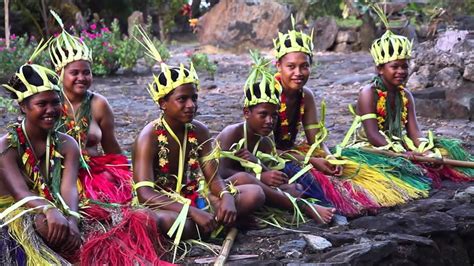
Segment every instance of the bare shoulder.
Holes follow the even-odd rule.
[[[314,99],[314,94],[312,90],[311,89],[307,87],[303,87],[303,93],[306,99]]]
[[[8,138],[8,134],[6,134],[1,137],[0,138],[0,154],[2,154],[2,155],[6,153],[10,146],[10,144]]]
[[[109,115],[113,116],[113,113],[110,111],[111,109],[110,105],[107,99],[102,95],[98,93],[93,92],[93,97],[91,103],[92,112],[94,113],[94,116],[99,117],[104,117],[104,115]]]
[[[364,86],[359,90],[359,96],[370,94],[372,94],[374,91],[374,89],[371,84],[368,84]]]
[[[60,132],[56,132],[57,136],[60,143],[61,153],[63,154],[68,151],[79,151],[79,148],[77,143],[75,139],[69,135]]]
[[[139,133],[136,139],[137,144],[138,144],[146,140],[147,141],[149,141],[153,136],[153,134],[155,130],[155,126],[156,122],[154,121],[150,122],[139,132]]]
[[[243,131],[243,122],[239,123],[238,123],[226,126],[218,135],[217,137],[218,139],[223,137],[232,136],[233,136]]]

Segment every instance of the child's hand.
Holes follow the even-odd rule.
[[[233,225],[237,217],[237,210],[236,210],[234,197],[231,194],[227,193],[228,194],[224,194],[222,198],[218,209],[216,214],[216,218],[217,222],[221,223],[227,226]]]
[[[337,168],[326,160],[322,158],[317,158],[313,157],[310,159],[310,163],[319,171],[325,174],[331,175],[335,175],[337,172]]]
[[[206,211],[195,208],[193,208],[190,215],[192,220],[202,229],[205,234],[211,233],[216,227],[217,229],[217,222],[215,217],[210,213],[206,212]]]
[[[269,170],[271,171],[266,171],[261,174],[261,181],[265,184],[269,186],[276,187],[278,187],[284,184],[288,184],[288,176],[284,173],[280,171],[274,170]]]

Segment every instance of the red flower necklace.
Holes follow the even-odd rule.
[[[52,141],[53,137],[48,133],[46,148],[47,149],[46,154],[46,178],[41,174],[40,167],[40,162],[36,156],[28,137],[24,129],[24,122],[21,124],[15,124],[9,128],[12,128],[9,134],[10,146],[18,148],[25,171],[28,176],[33,178],[29,180],[33,181],[33,188],[39,192],[39,196],[45,197],[45,198],[53,202],[53,198],[47,185],[52,182],[52,175],[60,173],[60,169],[56,169],[57,167],[61,167],[61,155],[55,150],[55,146],[56,141]]]

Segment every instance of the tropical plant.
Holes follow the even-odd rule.
[[[215,74],[217,70],[217,65],[209,59],[208,55],[203,53],[195,53],[190,55],[191,62],[192,62],[194,67],[198,72],[202,72],[204,71],[210,74],[211,78],[213,79]]]

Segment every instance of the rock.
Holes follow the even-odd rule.
[[[274,1],[267,0],[255,1],[231,0],[222,0],[203,16],[199,20],[197,28],[198,38],[201,44],[209,44],[225,48],[236,48],[243,51],[253,47],[263,47],[267,48],[273,44],[273,39],[277,37],[279,30],[286,31],[290,26],[290,11],[286,6]]]
[[[435,45],[435,49],[439,51],[449,52],[452,51],[458,46],[462,45],[468,34],[468,31],[449,30],[440,35]]]
[[[434,79],[434,85],[437,86],[441,86],[449,88],[455,88],[459,86],[461,82],[460,80],[461,74],[458,68],[454,67],[447,67],[442,69],[441,69],[436,75]]]
[[[326,253],[321,256],[321,262],[326,263],[342,264],[357,265],[376,265],[383,259],[389,256],[396,251],[396,242],[392,241],[377,241],[371,242],[358,244],[354,244],[334,249]]]
[[[322,236],[332,243],[332,245],[337,247],[340,246],[347,244],[351,244],[359,241],[361,237],[362,236],[366,234],[367,230],[365,229],[353,229],[349,230],[336,233],[323,233],[323,235]]]
[[[332,244],[326,239],[322,237],[309,234],[308,234],[303,235],[303,236],[307,243],[309,247],[312,251],[322,251],[328,248],[332,247]]]
[[[474,204],[471,204],[470,201],[462,205],[456,207],[446,212],[450,215],[456,218],[457,219],[469,220],[473,220],[474,218]],[[472,196],[465,192],[462,192],[470,196]]]
[[[465,66],[464,71],[463,78],[471,81],[474,81],[474,64],[470,64]]]
[[[139,11],[133,11],[131,15],[129,16],[127,20],[128,24],[128,35],[131,36],[133,35],[135,25],[144,25],[144,20],[143,13]]]
[[[334,18],[330,17],[321,17],[316,20],[312,26],[314,30],[314,42],[315,50],[319,51],[323,51],[327,50],[332,47],[336,39],[338,31],[338,27]]]
[[[362,217],[351,222],[351,228],[360,228],[371,229],[384,232],[400,233],[418,235],[426,235],[439,232],[452,232],[456,230],[455,220],[449,215],[443,212],[435,211],[422,215],[416,212],[398,213],[390,213],[380,217]]]
[[[474,96],[474,82],[465,82],[463,81],[460,86],[456,87],[448,87],[446,91],[446,99],[451,102],[454,102],[466,107],[466,108],[470,108],[470,101]]]
[[[430,79],[427,77],[417,72],[414,72],[408,79],[407,84],[407,88],[409,88],[411,90],[418,90],[426,88],[430,82]]]
[[[300,258],[302,257],[302,253],[296,250],[292,250],[288,251],[285,255],[286,258]]]
[[[440,53],[436,58],[434,63],[437,68],[442,68],[450,66],[456,67],[458,69],[462,69],[464,68],[464,64],[463,60],[458,54],[454,53]]]
[[[432,88],[427,88],[423,90],[420,90],[412,92],[412,95],[417,99],[445,99],[446,97],[446,89],[441,87],[430,87]],[[413,88],[410,86],[406,86],[411,89]],[[418,102],[416,101],[417,106],[418,106]]]
[[[340,43],[337,43],[334,47],[334,52],[347,53],[351,52],[352,50],[352,44],[344,42]]]
[[[471,186],[467,188],[463,191],[474,197],[474,186]]]
[[[297,239],[299,240],[292,240],[285,243],[279,247],[279,250],[284,253],[287,253],[293,250],[299,251],[297,252],[303,251],[307,244],[305,240],[301,239]]]
[[[357,42],[357,32],[356,32],[352,30],[341,30],[340,32],[339,30],[336,36],[336,43],[353,43]]]
[[[458,118],[469,118],[470,113],[468,108],[456,102],[449,101],[442,99],[435,99],[431,100],[423,99],[416,99],[416,114],[422,116],[432,118],[443,118],[447,119]]]

